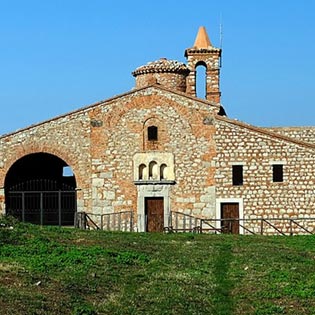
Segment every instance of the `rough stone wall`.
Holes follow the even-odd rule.
[[[93,212],[106,213],[128,210],[137,211],[137,188],[134,182],[133,156],[137,153],[155,151],[172,153],[175,157],[175,179],[176,183],[171,189],[170,203],[172,211],[182,211],[186,213],[202,216],[214,215],[214,182],[213,178],[214,170],[211,162],[215,153],[215,147],[212,138],[214,131],[213,125],[203,123],[204,118],[212,115],[213,109],[208,105],[156,89],[152,88],[137,92],[130,97],[125,97],[92,112],[95,120],[104,122],[102,126],[91,129],[91,145],[99,148],[92,152],[92,206]],[[163,131],[157,147],[152,148],[145,145],[146,129],[149,120],[153,120],[155,125]]]
[[[183,92],[187,91],[186,90],[186,74],[171,73],[165,72],[157,72],[155,73],[149,73],[141,74],[137,75],[136,80],[136,88],[140,88],[155,84],[159,84],[164,86],[168,88]]]
[[[72,167],[73,172],[75,173],[78,190],[78,209],[88,208],[90,201],[90,139],[89,135],[90,125],[90,120],[86,112],[83,112],[71,114],[37,125],[28,128],[8,135],[0,138],[0,187],[4,187],[5,177],[11,166],[19,159],[29,154],[42,152],[52,154],[60,158]],[[0,212],[4,212],[4,191],[3,189]]]
[[[264,128],[264,129],[272,131],[282,135],[290,137],[297,140],[303,141],[308,143],[315,144],[315,127],[275,127],[273,128]]]
[[[168,152],[174,155],[175,184],[171,186],[170,205],[172,210],[205,217],[214,216],[215,209],[214,168],[212,160],[215,155],[215,147],[213,139],[214,129],[211,118],[218,108],[201,101],[155,87],[140,89],[92,106],[25,129],[0,138],[0,187],[3,187],[6,174],[14,162],[28,154],[42,152],[50,153],[62,159],[72,168],[75,175],[78,189],[78,210],[92,213],[103,214],[128,210],[137,211],[137,187],[134,182],[133,156],[137,153]],[[153,124],[159,128],[160,136],[157,144],[152,147],[146,143],[146,128]],[[4,193],[2,188],[0,211],[4,212]]]
[[[216,103],[220,103],[220,73],[220,55],[221,53],[219,49],[216,49],[208,53],[204,53],[200,50],[195,50],[190,49],[186,50],[187,60],[187,67],[189,68],[190,72],[186,80],[186,93],[189,95],[196,96],[196,67],[203,64],[206,68],[206,99]]]
[[[314,149],[288,141],[257,131],[259,128],[251,128],[242,123],[233,122],[223,118],[218,118],[216,126],[217,130],[215,138],[216,142],[217,155],[215,159],[216,163],[216,198],[242,198],[244,205],[244,218],[254,219],[263,217],[268,218],[290,218],[315,217],[314,209],[315,205],[315,186],[314,182],[315,174],[315,160]],[[244,183],[240,186],[232,186],[232,167],[234,163],[243,165]],[[276,161],[284,165],[284,182],[273,182],[272,175],[272,165]],[[288,233],[288,222],[279,222],[275,223],[283,228]],[[259,223],[251,222],[257,233],[260,228]],[[269,226],[269,233],[275,233],[274,229]],[[309,228],[314,229],[313,224]]]

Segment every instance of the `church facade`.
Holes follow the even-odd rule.
[[[185,51],[186,64],[164,58],[137,68],[133,73],[136,83],[135,88],[129,92],[0,137],[0,213],[15,215],[20,219],[34,223],[68,225],[73,223],[77,213],[87,213],[97,226],[115,228],[109,225],[130,225],[133,231],[162,231],[177,226],[185,227],[187,219],[192,227],[197,227],[201,219],[209,231],[220,232],[225,228],[234,233],[259,233],[265,223],[265,230],[289,232],[312,232],[315,227],[314,213],[315,201],[315,128],[261,128],[228,118],[220,101],[220,66],[221,50],[211,44],[205,28],[200,27],[194,45]],[[196,98],[196,69],[201,65],[206,68],[206,99]],[[113,223],[109,223],[111,214],[119,214],[119,218]]]

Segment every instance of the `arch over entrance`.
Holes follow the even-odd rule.
[[[70,168],[65,161],[54,155],[46,153],[33,153],[23,157],[15,162],[11,167],[8,172],[5,179],[5,196],[6,214],[11,215],[23,221],[37,224],[48,225],[74,225],[74,217],[76,210],[76,179]]]

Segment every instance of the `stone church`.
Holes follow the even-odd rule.
[[[135,78],[135,88],[126,93],[0,137],[0,213],[13,215],[23,221],[47,225],[73,225],[78,215],[83,213],[91,226],[107,229],[123,229],[136,231],[191,230],[199,228],[212,232],[253,233],[287,233],[312,232],[315,227],[314,213],[315,197],[315,127],[267,128],[256,127],[228,117],[220,100],[220,67],[221,49],[213,46],[204,27],[200,27],[193,46],[185,50],[186,64],[163,58],[139,67],[132,74]],[[206,67],[205,85],[206,99],[196,98],[196,73],[199,66]]]

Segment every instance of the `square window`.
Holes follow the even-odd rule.
[[[241,165],[233,165],[232,168],[232,181],[233,185],[238,186],[243,185],[243,166]]]
[[[279,164],[274,164],[276,165],[272,165],[273,171],[273,182],[283,182],[283,165]]]

